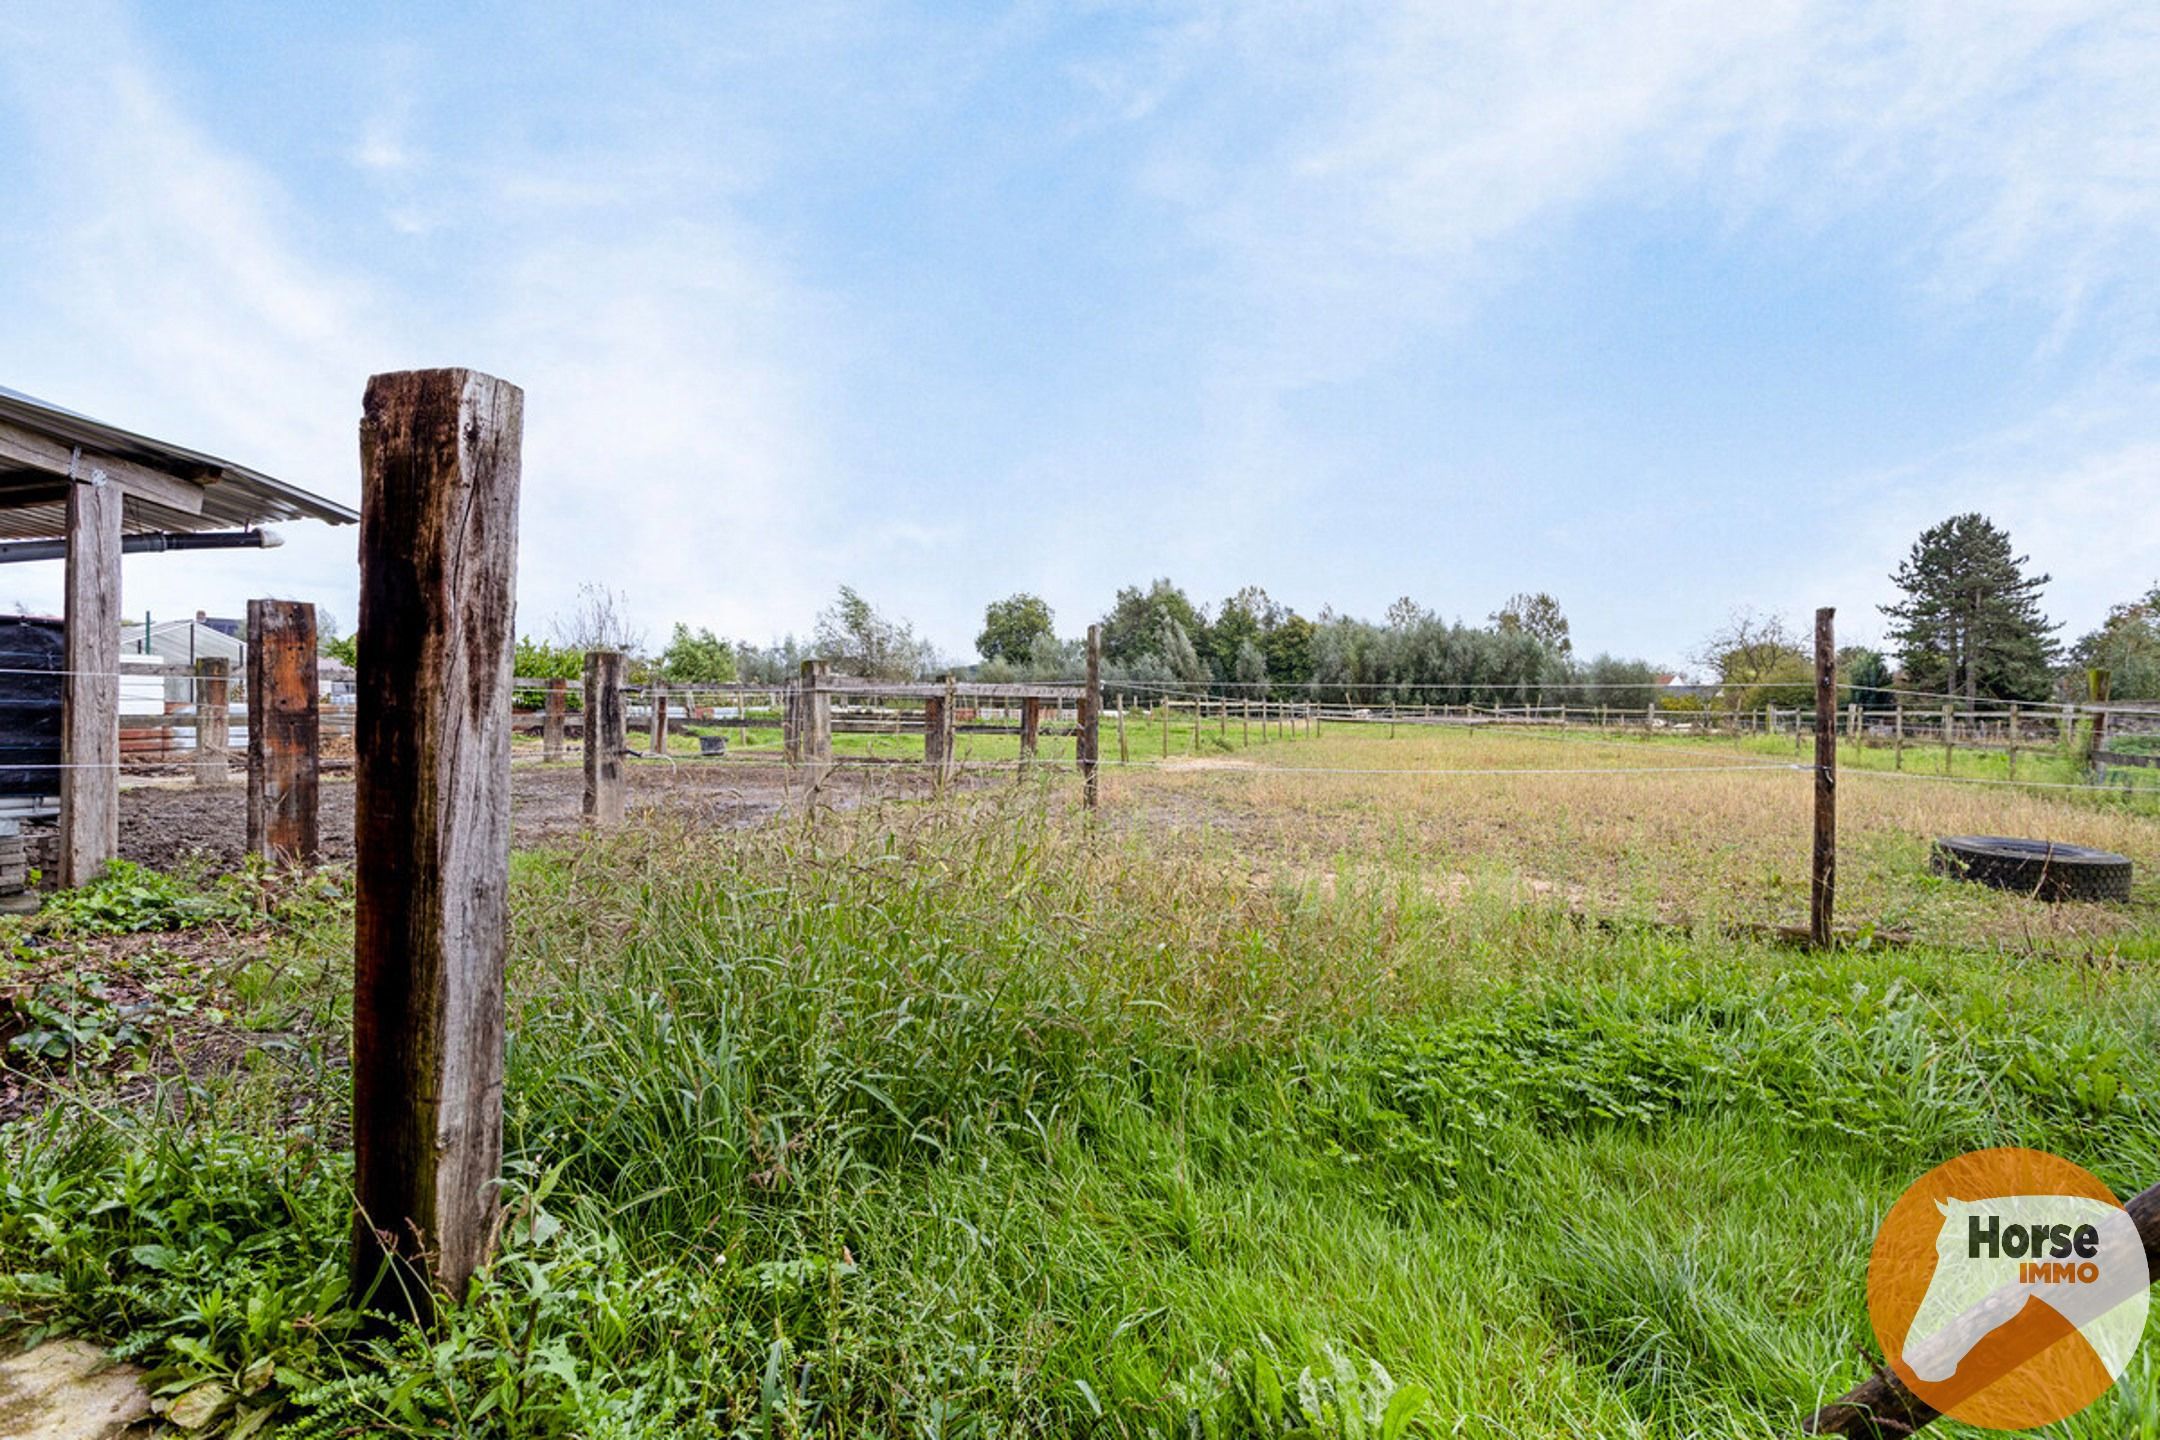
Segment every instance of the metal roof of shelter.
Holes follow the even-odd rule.
[[[0,539],[53,539],[65,535],[65,501],[70,476],[100,471],[127,491],[122,528],[131,533],[188,533],[242,529],[303,519],[350,525],[360,518],[354,510],[242,465],[131,432],[0,385]]]

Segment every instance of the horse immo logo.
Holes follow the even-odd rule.
[[[2015,1148],[1981,1151],[1958,1157],[1921,1177],[1893,1206],[1877,1234],[1868,1280],[1871,1317],[1878,1341],[1899,1376],[1919,1397],[1949,1416],[1988,1428],[2023,1429],[2052,1423],[2084,1408],[2108,1389],[2127,1365],[2144,1329],[2151,1276],[2137,1228],[2110,1191],[2086,1170],[2050,1154]]]

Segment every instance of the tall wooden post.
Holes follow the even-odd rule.
[[[1126,711],[1129,702],[1128,697],[1120,696],[1116,714],[1116,728],[1119,764],[1123,765],[1131,762],[1126,731]]]
[[[363,483],[358,647],[362,669],[357,720],[355,981],[352,1067],[356,1202],[351,1271],[356,1294],[373,1289],[373,1304],[425,1319],[437,1304],[458,1302],[495,1236],[502,1141],[505,957],[507,945],[514,591],[523,394],[515,385],[455,368],[375,376],[368,384],[361,430]]]
[[[1836,851],[1836,772],[1837,762],[1834,609],[1826,606],[1816,611],[1815,640],[1815,703],[1816,715],[1813,854],[1811,875],[1810,942],[1820,949],[1831,944],[1835,891]]]
[[[941,709],[943,735],[940,746],[941,760],[937,779],[941,787],[953,778],[957,771],[958,700],[956,678],[948,673],[943,679],[944,693]]]
[[[565,746],[567,699],[567,679],[558,677],[547,680],[545,691],[545,709],[543,725],[543,760],[553,764],[562,760]]]
[[[2008,778],[2015,779],[2017,770],[2021,737],[2020,732],[2020,709],[2014,702],[2010,707],[2006,730]]]
[[[651,704],[649,754],[662,757],[667,754],[669,722],[669,700],[667,688],[663,681],[655,680],[649,687]]]
[[[598,827],[618,826],[625,818],[626,802],[623,766],[627,742],[627,718],[623,685],[625,662],[622,652],[595,649],[585,654],[582,725],[584,774],[582,813],[587,822]]]
[[[314,606],[303,602],[252,599],[247,606],[247,705],[248,727],[247,840],[249,852],[276,863],[314,864],[319,858],[319,816],[320,694]]]
[[[1951,774],[1954,736],[1954,704],[1946,701],[1941,708],[1943,775]]]
[[[1195,757],[1200,753],[1203,715],[1203,702],[1197,698],[1193,701],[1192,734],[1192,750]]]
[[[1101,695],[1100,688],[1101,639],[1099,625],[1089,625],[1086,638],[1085,678],[1077,716],[1078,730],[1076,753],[1083,780],[1084,806],[1090,809],[1097,808],[1099,797],[1099,766]],[[1122,708],[1120,714],[1120,734],[1121,758],[1123,753]]]
[[[59,880],[63,887],[80,886],[96,879],[118,850],[119,680],[123,489],[98,470],[68,483],[65,505],[64,658],[60,791]]]
[[[1024,774],[1027,762],[1035,758],[1038,751],[1041,699],[1035,696],[1027,696],[1022,699],[1020,723],[1020,751],[1023,761],[1021,768]]]
[[[830,722],[831,693],[826,684],[827,662],[820,658],[801,662],[801,689],[798,699],[798,725],[803,763],[807,766],[809,795],[813,802],[821,797],[832,767],[832,748]]]
[[[2088,680],[2089,695],[2094,706],[2093,718],[2089,734],[2088,762],[2097,764],[2099,754],[2105,749],[2105,733],[2108,716],[2106,708],[2111,696],[2111,672],[2108,668],[2095,668],[2089,669]]]
[[[945,697],[941,693],[924,697],[924,761],[934,779],[941,780],[945,771],[947,745],[951,734],[948,724]]]
[[[1905,732],[1902,699],[1895,706],[1893,721],[1893,769],[1901,771]]]
[[[194,663],[194,676],[196,726],[195,779],[199,785],[222,786],[227,782],[230,744],[230,660],[220,657],[200,657]]]

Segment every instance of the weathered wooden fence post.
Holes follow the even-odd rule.
[[[802,661],[798,713],[799,744],[808,773],[808,797],[813,804],[822,797],[833,763],[831,732],[831,691],[826,684],[827,662],[820,658]]]
[[[199,785],[222,786],[227,782],[230,745],[230,661],[222,657],[199,657],[194,666],[196,728],[195,781]]]
[[[588,823],[601,827],[620,825],[626,813],[624,754],[627,748],[627,718],[623,680],[626,660],[620,651],[594,650],[585,654],[583,689],[582,743],[584,770],[582,813]]]
[[[2018,705],[2014,703],[2010,706],[2006,730],[2006,736],[2008,749],[2007,760],[2008,778],[2015,780],[2017,771],[2020,743],[2020,711]]]
[[[1100,672],[1101,650],[1099,625],[1091,625],[1087,631],[1085,679],[1077,714],[1078,732],[1076,750],[1083,781],[1084,806],[1090,809],[1097,807],[1100,737]],[[1120,713],[1120,742],[1122,759],[1124,745],[1121,708]]]
[[[801,763],[804,737],[802,708],[799,702],[799,682],[792,678],[787,682],[781,698],[782,706],[781,724],[782,728],[783,760],[790,766]]]
[[[669,696],[665,683],[656,679],[649,687],[651,707],[649,753],[655,756],[665,757],[668,749],[669,715]]]
[[[545,762],[556,763],[562,760],[565,747],[567,700],[567,679],[558,677],[547,680],[545,691],[545,710],[543,724],[543,758]]]
[[[1810,902],[1810,941],[1820,949],[1831,944],[1834,909],[1836,860],[1836,771],[1837,761],[1834,608],[1818,608],[1815,629],[1815,699],[1816,717],[1813,845]]]
[[[959,709],[956,677],[949,672],[943,677],[944,693],[942,707],[943,736],[941,746],[942,759],[938,779],[941,787],[956,776],[958,767],[958,713]]]
[[[934,781],[942,781],[947,757],[947,748],[952,734],[947,717],[947,701],[942,693],[924,697],[924,761]]]
[[[519,388],[473,371],[451,369],[376,375],[367,386],[361,433],[363,484],[358,642],[362,679],[357,720],[354,1027],[352,1057],[356,1214],[351,1255],[354,1292],[422,1320],[440,1303],[458,1303],[494,1239],[502,1145],[505,956],[507,945],[514,589],[523,397]]]
[[[315,610],[310,603],[274,600],[249,600],[247,608],[247,709],[248,725],[247,852],[278,863],[314,864],[319,858],[320,705]]]
[[[1896,703],[1893,720],[1893,769],[1901,771],[1905,735],[1904,714],[1902,699]]]
[[[1038,749],[1041,708],[1041,698],[1034,696],[1027,696],[1022,699],[1020,723],[1020,751],[1022,759],[1021,773],[1025,774],[1028,762],[1035,759]]]
[[[2111,671],[2106,668],[2091,668],[2088,674],[2088,689],[2094,708],[2088,743],[2088,763],[2098,766],[2099,758],[2105,747],[2105,733],[2108,716],[2107,707],[2111,694]]]
[[[1941,709],[1943,775],[1951,774],[1954,736],[1954,703],[1946,702]]]

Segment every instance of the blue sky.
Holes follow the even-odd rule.
[[[0,382],[354,501],[358,402],[369,372],[448,363],[487,369],[527,388],[520,627],[541,634],[583,581],[613,585],[655,634],[677,618],[757,640],[796,630],[846,581],[966,657],[985,601],[1032,589],[1076,632],[1124,585],[1167,574],[1207,601],[1254,582],[1297,608],[1377,615],[1398,595],[1474,620],[1519,589],[1551,590],[1586,647],[1681,661],[1736,606],[1792,615],[1836,603],[1847,636],[1877,636],[1888,574],[1921,526],[1964,508],[1990,512],[2055,580],[2046,602],[2072,636],[2160,577],[2160,11],[2137,5],[1556,4],[775,6],[27,4],[0,13]],[[128,610],[233,612],[252,593],[314,598],[351,625],[353,532],[292,526],[279,552],[130,558]],[[5,570],[0,602],[56,606],[57,565]]]

